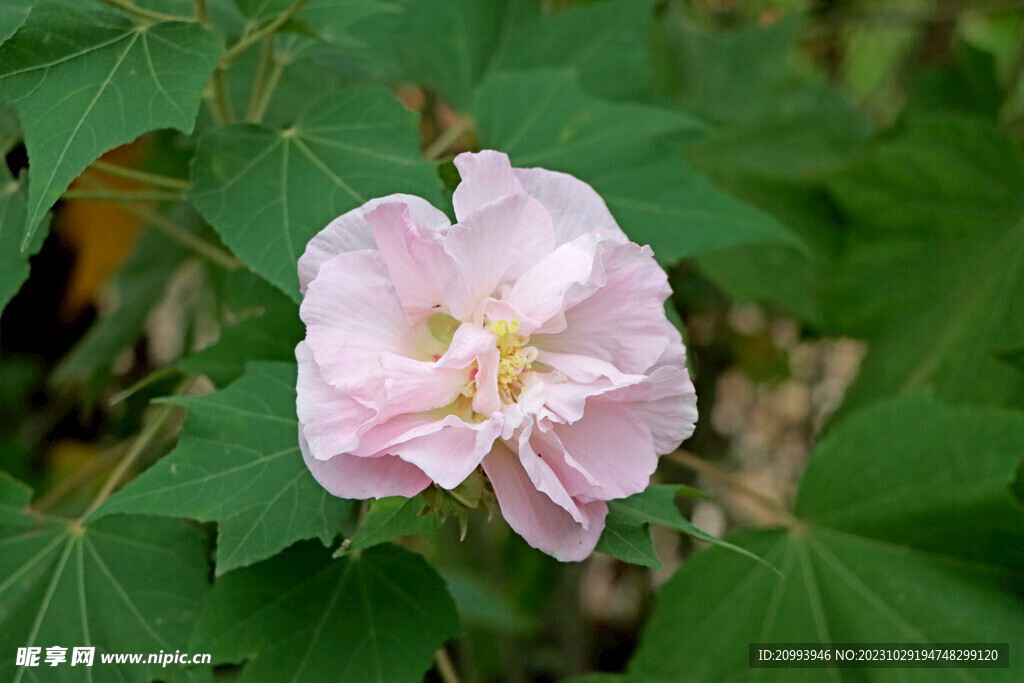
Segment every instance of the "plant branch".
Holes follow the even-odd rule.
[[[93,458],[83,466],[77,469],[67,477],[61,480],[33,503],[32,509],[38,512],[44,512],[63,499],[69,494],[83,485],[104,469],[116,463],[122,456],[125,450],[126,443],[121,443],[111,448],[98,457]]]
[[[721,469],[710,463],[683,449],[679,449],[664,456],[673,462],[710,479],[747,498],[772,514],[781,521],[790,526],[799,525],[800,521],[794,516],[778,501],[749,485],[736,475]]]
[[[87,509],[77,520],[80,524],[103,504],[123,478],[134,465],[138,458],[153,441],[162,429],[171,416],[180,407],[172,404],[166,404],[161,407],[154,419],[146,425]],[[195,381],[196,377],[190,377],[183,382],[173,394],[180,395],[188,391]]]
[[[90,164],[90,169],[110,175],[136,180],[143,183],[172,190],[187,191],[190,186],[188,181],[139,170],[97,160]]]
[[[151,22],[164,22],[168,21],[189,22],[191,23],[195,21],[193,18],[168,14],[143,8],[136,5],[128,0],[99,0],[104,3],[121,10],[143,20]]]
[[[66,200],[84,200],[128,202],[170,201],[174,202],[182,200],[184,196],[182,192],[155,190],[141,191],[89,190],[67,190],[60,197]]]
[[[467,132],[473,129],[473,122],[471,118],[467,117],[461,117],[453,125],[439,135],[424,151],[424,157],[429,161],[434,161],[441,157],[446,150],[460,137]]]
[[[211,25],[211,20],[207,3],[207,0],[194,0],[194,12],[196,21],[205,26],[210,27]]]
[[[229,253],[193,234],[184,229],[172,221],[161,215],[132,205],[125,205],[125,209],[162,233],[169,238],[188,248],[212,262],[230,271],[236,270],[244,265],[241,261]]]
[[[446,649],[442,647],[435,652],[435,659],[437,666],[437,672],[444,683],[461,683],[455,667]]]
[[[225,67],[250,47],[261,41],[267,36],[271,36],[282,26],[295,16],[306,4],[307,0],[296,0],[289,8],[258,29],[243,37],[223,54],[221,58],[221,66]]]

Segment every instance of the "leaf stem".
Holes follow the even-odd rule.
[[[104,3],[121,10],[143,20],[151,22],[160,22],[173,21],[194,23],[194,18],[168,14],[143,8],[136,5],[128,0],[99,0]]]
[[[194,12],[196,21],[207,27],[211,27],[211,20],[207,3],[207,0],[194,0]]]
[[[424,157],[429,161],[434,161],[440,158],[449,147],[464,134],[472,129],[474,125],[472,119],[467,116],[460,118],[450,127],[439,135],[423,152]]]
[[[794,516],[778,501],[753,488],[734,474],[721,469],[710,463],[683,449],[679,449],[664,456],[673,462],[716,482],[746,497],[761,507],[788,526],[801,526],[800,520]]]
[[[295,16],[306,4],[307,0],[296,0],[289,8],[270,21],[251,33],[242,37],[239,41],[225,52],[221,58],[221,66],[225,67],[250,47],[261,41],[266,37],[274,34],[282,26]]]
[[[110,175],[136,180],[143,183],[172,190],[187,191],[190,186],[188,181],[122,166],[100,160],[96,160],[90,165],[90,169]]]
[[[213,92],[212,106],[215,122],[220,126],[231,124],[235,122],[235,117],[228,94],[224,67],[218,66],[211,77],[211,84]]]
[[[444,683],[461,683],[453,662],[446,649],[442,647],[435,652],[435,659],[437,666],[437,672]]]
[[[159,214],[126,204],[124,208],[162,233],[169,238],[190,249],[205,258],[229,271],[237,270],[244,265],[241,261],[229,253],[193,234],[182,228],[172,221]]]
[[[181,191],[148,190],[142,191],[86,190],[67,190],[60,197],[66,200],[85,200],[127,202],[170,201],[174,202],[180,201],[185,197]]]
[[[140,455],[154,440],[174,412],[179,406],[172,404],[164,404],[151,422],[146,425],[85,512],[78,518],[77,522],[82,523],[107,500],[113,491],[135,463]],[[189,390],[197,378],[190,377],[180,384],[174,395],[181,395]]]
[[[272,62],[274,57],[274,46],[275,38],[272,34],[264,39],[259,62],[253,84],[245,121],[255,123],[259,121],[256,115],[265,90],[268,84],[268,79]]]

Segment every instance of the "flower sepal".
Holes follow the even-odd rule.
[[[460,527],[460,541],[465,539],[468,528],[468,511],[483,508],[491,515],[488,500],[494,501],[494,495],[487,484],[486,478],[481,470],[477,469],[459,485],[449,490],[434,484],[422,492],[425,502],[421,515],[432,513],[443,519],[453,516],[458,519]]]

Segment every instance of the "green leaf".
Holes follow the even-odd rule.
[[[1024,377],[1008,371],[996,354],[1024,340],[1024,193],[1024,162],[1009,140],[991,124],[978,120],[943,117],[916,120],[901,137],[875,146],[831,178],[830,187],[854,221],[847,238],[848,251],[834,282],[831,312],[838,330],[865,338],[871,343],[857,379],[848,391],[844,407],[862,405],[879,396],[908,393],[930,386],[941,399],[997,405],[1020,405],[1024,397]]]
[[[41,670],[15,666],[16,648],[29,646],[45,648],[57,645],[68,648],[69,663],[72,647],[96,647],[95,666],[118,680],[142,682],[164,677],[171,671],[154,664],[100,665],[100,654],[128,652],[147,653],[185,651],[208,586],[208,568],[203,534],[179,521],[120,515],[85,525],[28,511],[32,490],[0,473],[0,624],[0,677],[7,681],[40,680]],[[46,671],[44,680],[84,680],[80,670],[66,664]],[[198,669],[173,672],[184,679],[202,678]]]
[[[317,537],[326,545],[334,539],[351,510],[351,501],[339,499],[326,492],[312,477],[300,453],[295,405],[296,368],[294,363],[251,362],[242,378],[218,393],[171,400],[190,409],[174,451],[109,499],[93,516],[97,518],[117,512],[129,512],[186,517],[218,523],[217,574],[267,558],[298,540]]]
[[[293,20],[303,28],[329,42],[344,44],[358,40],[358,35],[352,34],[352,28],[360,22],[380,14],[392,14],[398,12],[399,8],[393,1],[385,0],[308,0]],[[269,21],[289,9],[295,0],[235,0],[239,10],[249,19],[255,22]]]
[[[420,681],[430,665],[433,652],[459,631],[458,616],[442,580],[420,556],[391,545],[381,546],[332,562],[327,551],[305,543],[263,563],[225,575],[217,581],[196,630],[192,647],[212,654],[214,663],[238,663],[248,660],[238,681],[323,680],[384,681]]]
[[[28,212],[23,247],[27,246],[46,211],[85,167],[109,149],[130,142],[146,131],[169,127],[190,133],[198,110],[201,93],[220,56],[221,48],[212,34],[198,24],[175,22],[138,26],[119,13],[87,10],[48,0],[37,5],[17,32],[5,42],[0,61],[0,97],[15,108],[23,126],[30,163]]]
[[[16,32],[19,27],[23,24],[30,11],[35,4],[37,0],[8,0],[0,6],[0,42],[4,41]]]
[[[4,309],[9,301],[13,298],[29,275],[29,257],[34,255],[42,246],[45,231],[40,231],[30,244],[27,252],[21,253],[21,235],[25,218],[26,197],[20,183],[11,176],[5,164],[0,169],[0,312]]]
[[[744,680],[754,677],[747,665],[747,644],[759,642],[1005,642],[1008,634],[1024,632],[1024,607],[1019,549],[1024,546],[1024,511],[1011,500],[1010,487],[1024,453],[1024,415],[988,409],[950,408],[921,395],[882,402],[839,423],[817,448],[800,483],[796,507],[800,521],[788,529],[740,532],[729,539],[780,568],[781,576],[717,547],[695,554],[663,588],[629,671],[643,680]],[[933,681],[937,673],[929,669],[861,670],[863,680]],[[770,681],[823,680],[825,672],[811,669],[763,669],[756,679]],[[1014,650],[1011,668],[985,671],[984,680],[1017,680],[1022,654]],[[682,621],[700,625],[700,629],[679,629]]]
[[[609,501],[609,513],[604,531],[596,549],[614,556],[624,561],[657,569],[661,567],[648,532],[650,524],[655,524],[679,531],[698,539],[739,553],[760,562],[761,558],[742,548],[705,533],[680,514],[674,502],[683,487],[676,485],[652,485],[642,492],[620,500]]]
[[[217,341],[210,346],[181,360],[177,366],[185,372],[205,375],[219,387],[226,386],[243,375],[246,363],[253,361],[287,361],[294,359],[295,347],[305,334],[305,329],[299,318],[297,305],[278,290],[248,271],[236,271],[229,276],[222,304],[224,326]]]
[[[373,198],[399,192],[414,194],[439,204],[440,182],[432,166],[420,157],[417,119],[386,90],[359,87],[318,100],[287,130],[276,130],[265,126],[238,125],[216,130],[204,137],[192,167],[193,186],[188,196],[229,247],[254,270],[298,302],[297,262],[310,238],[338,216]]]
[[[665,133],[700,130],[703,125],[690,117],[670,110],[641,105],[607,102],[588,95],[577,85],[572,71],[544,71],[525,74],[496,74],[479,88],[473,112],[482,146],[507,152],[516,166],[537,166],[570,173],[591,184],[604,199],[625,232],[637,242],[650,244],[663,264],[736,244],[771,242],[799,244],[795,237],[772,218],[725,195],[679,159],[666,154],[656,141]]]
[[[336,557],[381,544],[402,536],[422,533],[430,527],[435,518],[420,514],[424,508],[424,500],[420,494],[411,498],[389,497],[373,501],[365,518],[355,532],[334,555]]]
[[[403,12],[396,23],[390,16],[373,34],[372,47],[379,59],[390,55],[394,62],[385,72],[392,83],[414,82],[437,92],[452,107],[465,111],[471,106],[475,89],[489,74],[502,69],[517,70],[544,67],[567,67],[579,72],[582,84],[593,93],[610,97],[636,97],[647,93],[651,84],[649,39],[653,23],[654,0],[615,0],[582,4],[561,11],[541,12],[535,0],[510,0],[506,2],[478,2],[474,0],[437,0],[427,3],[416,0],[402,0]]]

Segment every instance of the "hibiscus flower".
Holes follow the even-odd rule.
[[[591,554],[604,527],[608,501],[644,490],[662,455],[673,450],[692,433],[698,412],[680,334],[666,318],[663,305],[671,290],[649,247],[629,242],[594,189],[574,177],[542,169],[514,169],[504,153],[485,151],[455,158],[462,180],[453,196],[456,224],[423,199],[399,194],[373,200],[333,221],[310,241],[298,264],[307,336],[297,347],[299,438],[305,460],[316,479],[332,494],[346,498],[413,496],[433,484],[451,490],[482,466],[506,520],[528,543],[562,560],[581,560]]]

